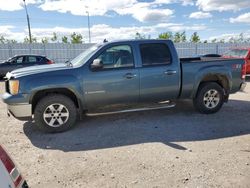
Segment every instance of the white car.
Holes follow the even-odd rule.
[[[15,164],[9,155],[3,147],[4,146],[0,145],[0,187],[3,188],[28,188],[28,186],[26,182],[18,170]]]

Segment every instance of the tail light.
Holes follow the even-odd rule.
[[[8,154],[0,144],[0,159],[4,165],[9,174],[13,181],[15,186],[15,188],[17,187],[24,181],[21,175],[16,167],[14,163]]]
[[[48,59],[47,64],[54,64],[54,62],[50,60],[49,61]]]
[[[246,60],[242,67],[241,74],[241,78],[244,79],[245,79],[246,75]]]

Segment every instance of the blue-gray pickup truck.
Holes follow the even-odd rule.
[[[94,45],[74,59],[63,64],[45,65],[34,67],[19,69],[7,74],[5,83],[6,87],[6,92],[2,95],[3,100],[7,105],[8,113],[21,120],[25,120],[34,119],[37,127],[46,132],[60,132],[65,131],[73,127],[79,117],[85,117],[81,114],[94,115],[109,114],[142,110],[147,110],[174,107],[173,100],[180,99],[192,99],[195,107],[199,112],[208,114],[217,112],[222,107],[223,103],[228,101],[229,94],[234,93],[245,87],[245,82],[243,66],[245,60],[237,59],[209,58],[205,57],[187,58],[179,59],[176,50],[172,41],[166,40],[128,40],[126,41],[117,41]]]

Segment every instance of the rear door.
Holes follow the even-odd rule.
[[[107,47],[101,51],[100,55],[96,58],[101,60],[103,64],[103,68],[95,71],[89,67],[84,76],[83,86],[87,108],[91,111],[112,111],[125,109],[131,104],[138,102],[139,94],[139,76],[138,71],[135,67],[135,60],[133,50],[131,46],[126,44],[121,44]]]
[[[139,69],[140,75],[140,101],[144,102],[147,101],[160,101],[177,98],[179,94],[180,84],[180,73],[179,62],[173,62],[177,59],[172,57],[171,53],[172,53],[170,49],[166,43],[162,42],[163,43],[143,43],[139,44],[139,49],[141,57],[141,68]]]

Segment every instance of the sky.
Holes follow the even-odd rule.
[[[88,12],[90,20],[91,42],[95,43],[105,40],[130,39],[135,37],[136,32],[151,38],[156,38],[160,33],[169,31],[174,32],[186,32],[188,39],[193,32],[197,32],[202,40],[223,39],[227,40],[231,37],[238,36],[241,32],[246,37],[250,37],[250,0],[26,0],[27,8],[30,19],[32,35],[40,40],[45,37],[51,38],[53,32],[56,32],[60,39],[61,36],[68,36],[74,32],[79,33],[83,35],[83,41],[87,43],[89,41],[88,34]],[[0,0],[0,36],[10,39],[14,39],[20,42],[28,35],[27,23],[23,0]]]

